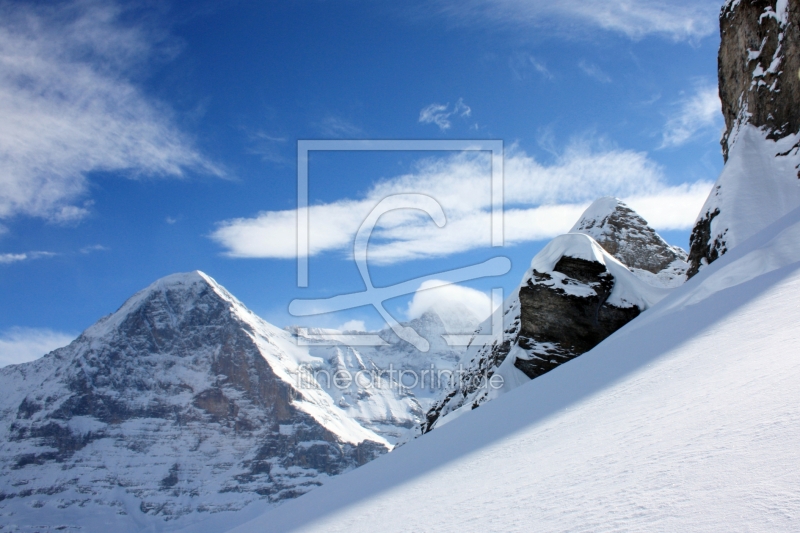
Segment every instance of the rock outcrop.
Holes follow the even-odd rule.
[[[718,181],[697,219],[690,240],[688,278],[693,276],[735,246],[800,204],[800,134],[800,4],[792,0],[727,0],[720,14],[721,42],[718,61],[719,91],[726,128],[721,141],[723,154],[726,164]]]
[[[175,521],[186,515],[240,509],[254,502],[269,503],[299,496],[332,476],[356,467],[387,451],[391,447],[385,439],[354,422],[315,383],[298,384],[299,365],[309,356],[293,343],[291,335],[259,319],[208,276],[197,272],[166,277],[128,300],[117,312],[97,322],[72,343],[34,362],[0,369],[0,387],[5,391],[0,401],[0,505],[6,514],[33,504],[43,507],[38,517],[55,516],[76,506],[95,506],[92,512],[128,515],[135,524],[150,517]]]
[[[670,245],[637,213],[620,200],[612,197],[605,197],[597,200],[585,211],[581,218],[571,229],[570,233],[582,233],[590,236],[606,251],[625,265],[636,275],[651,284],[672,287],[682,284],[686,280],[687,260],[687,252],[679,247]]]
[[[420,432],[425,433],[463,413],[588,351],[668,293],[669,289],[647,283],[599,245],[591,235],[570,232],[553,240],[535,257],[519,288],[505,303],[502,310],[502,337],[491,342],[471,344],[465,356],[466,367],[456,386],[428,411]],[[605,199],[590,209],[576,226],[602,237],[607,245],[657,271],[659,266],[670,265],[675,261],[671,254],[679,255],[648,227],[643,219],[615,199]],[[659,244],[663,262],[647,261],[648,247]],[[484,323],[478,333],[484,335],[492,334],[492,319]]]

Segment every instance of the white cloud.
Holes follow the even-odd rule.
[[[0,254],[0,264],[7,264],[42,258],[48,258],[56,256],[57,254],[53,252],[43,251],[31,251],[33,252],[17,253],[6,253]]]
[[[364,321],[358,320],[350,320],[341,325],[335,329],[339,331],[346,332],[367,332],[366,326]]]
[[[459,99],[450,111],[450,104],[443,104],[434,103],[427,106],[421,110],[418,121],[421,123],[435,124],[443,131],[448,129],[453,125],[450,121],[451,116],[469,117],[471,114],[471,108],[464,103],[462,98]]]
[[[684,144],[702,133],[712,133],[717,137],[722,127],[723,119],[717,86],[708,85],[699,87],[695,93],[681,101],[678,112],[666,122],[662,140],[662,147],[674,147]]]
[[[0,219],[20,215],[40,217],[56,222],[68,222],[80,219],[88,213],[87,205],[79,200],[87,193],[87,174],[94,171],[124,171],[130,176],[145,175],[182,177],[188,168],[219,175],[221,171],[195,150],[190,139],[175,126],[168,108],[144,95],[130,79],[141,74],[142,65],[157,52],[152,43],[157,40],[154,32],[122,23],[123,9],[113,2],[85,1],[71,3],[28,5],[4,3],[0,20],[0,114],[3,118],[0,130]]]
[[[505,241],[510,244],[549,239],[569,230],[589,203],[601,196],[617,196],[630,203],[658,229],[689,229],[713,185],[709,181],[673,186],[667,184],[660,168],[643,153],[598,146],[576,141],[546,165],[522,151],[511,148],[505,157]],[[442,257],[478,248],[489,247],[491,243],[490,200],[490,160],[486,153],[467,152],[446,157],[425,159],[411,173],[377,183],[360,199],[346,199],[309,207],[309,255],[327,252],[351,253],[356,232],[371,210],[383,199],[394,194],[416,192],[430,196],[439,202],[447,218],[446,226],[438,228],[425,213],[408,209],[389,212],[380,219],[370,241],[369,258],[374,264],[388,264],[422,258]],[[253,218],[241,218],[221,222],[211,236],[232,257],[296,258],[296,210],[262,212]]]
[[[0,264],[8,264],[23,261],[29,258],[28,257],[27,254],[21,253],[23,254],[5,253],[0,255]]]
[[[602,83],[609,83],[612,81],[609,75],[604,72],[600,67],[596,65],[582,60],[578,65],[581,70],[588,76],[594,78]]]
[[[76,336],[48,329],[30,328],[23,328],[15,327],[0,333],[0,367],[12,364],[19,364],[37,359],[53,350],[68,345]]]
[[[408,305],[405,316],[409,319],[418,318],[428,311],[433,310],[446,322],[454,323],[465,322],[477,324],[489,317],[492,312],[492,304],[491,297],[484,292],[457,284],[450,284],[439,286],[444,282],[437,280],[429,280],[420,285]],[[468,333],[460,330],[459,333]]]
[[[623,34],[636,40],[650,34],[660,34],[676,40],[694,40],[710,35],[716,31],[720,2],[712,0],[591,0],[441,0],[438,5],[440,10],[452,19],[462,23],[485,23],[489,21],[508,25],[545,28],[573,33],[585,31],[585,27],[594,27]]]

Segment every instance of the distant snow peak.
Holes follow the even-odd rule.
[[[92,502],[93,512],[106,513],[133,505],[140,520],[163,524],[164,520],[188,523],[210,512],[242,509],[251,504],[267,505],[298,496],[324,482],[328,478],[363,464],[393,447],[385,438],[355,421],[316,383],[300,387],[299,375],[303,365],[319,363],[308,351],[297,346],[291,335],[261,320],[209,276],[197,271],[164,277],[127,300],[120,309],[89,328],[71,344],[31,363],[0,369],[0,386],[5,391],[0,401],[0,493],[6,501],[28,502],[30,498],[51,495],[49,516]]]
[[[491,298],[484,292],[468,287],[456,284],[443,285],[439,280],[428,280],[418,288],[408,306],[406,313],[409,319],[416,319],[428,312],[433,312],[441,319],[445,327],[446,332],[452,334],[464,334],[472,333],[492,312]]]

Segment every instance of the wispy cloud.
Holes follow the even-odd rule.
[[[437,4],[439,11],[458,23],[473,24],[499,23],[508,26],[536,27],[545,30],[554,30],[567,33],[585,32],[586,28],[596,28],[623,34],[633,39],[638,39],[651,34],[659,34],[675,40],[694,40],[710,35],[716,31],[720,2],[711,0],[560,0],[556,1],[536,0],[440,0]]]
[[[582,60],[578,65],[581,70],[588,76],[593,78],[603,83],[609,83],[612,81],[609,75],[604,72],[600,67],[596,65]]]
[[[31,251],[33,252],[17,253],[6,253],[0,254],[0,264],[8,264],[30,260],[40,259],[41,258],[48,258],[56,256],[57,254],[53,252],[43,251]]]
[[[56,222],[79,220],[89,212],[81,200],[87,193],[87,174],[93,171],[124,171],[131,177],[142,175],[182,177],[188,169],[219,175],[223,172],[198,152],[189,138],[177,128],[167,107],[145,96],[132,80],[157,51],[153,43],[159,39],[150,30],[121,22],[125,14],[121,6],[113,2],[88,1],[36,5],[5,2],[0,9],[0,114],[3,124],[0,130],[0,219],[21,215],[40,217]]]
[[[520,80],[527,80],[536,77],[542,77],[547,80],[553,80],[554,76],[547,67],[545,63],[534,56],[527,53],[518,52],[511,55],[509,62],[509,66],[515,79]]]
[[[683,99],[679,104],[678,109],[674,116],[670,117],[665,126],[662,139],[662,148],[679,146],[695,138],[699,135],[705,133],[713,134],[718,138],[723,122],[720,100],[717,87],[712,85],[704,85],[697,88],[693,94]]]
[[[248,153],[259,156],[263,161],[282,164],[288,164],[293,160],[286,154],[291,152],[291,148],[286,137],[274,135],[261,131],[258,131],[249,135],[250,146],[247,151]]]
[[[348,120],[332,115],[328,115],[317,124],[317,128],[326,138],[353,138],[363,135],[363,130]]]
[[[610,195],[625,199],[658,229],[687,229],[691,226],[711,187],[711,182],[702,182],[672,186],[667,184],[660,168],[643,153],[599,146],[577,140],[560,153],[551,164],[544,164],[520,150],[511,149],[505,159],[505,241],[511,244],[547,239],[568,231],[588,204],[598,197]],[[431,196],[439,202],[447,217],[446,225],[439,229],[427,216],[411,210],[393,211],[382,217],[371,241],[370,260],[377,264],[387,264],[421,258],[446,256],[491,245],[490,162],[488,155],[473,152],[423,160],[412,173],[377,183],[359,199],[345,199],[309,207],[311,256],[330,251],[351,254],[355,233],[368,214],[382,199],[394,194],[416,192]],[[262,212],[253,218],[240,218],[221,222],[211,236],[232,257],[292,258],[296,256],[296,210]]]
[[[443,104],[434,103],[427,106],[420,111],[419,120],[420,123],[433,124],[437,125],[443,132],[453,126],[449,118],[453,116],[467,117],[471,116],[471,108],[464,103],[460,97],[451,110],[449,103],[442,105]]]
[[[87,255],[96,252],[110,251],[110,248],[99,244],[94,245],[89,245],[84,247],[79,250],[80,253]]]
[[[0,367],[12,364],[18,364],[35,360],[51,351],[69,344],[76,336],[71,334],[55,331],[48,329],[15,327],[0,333]]]

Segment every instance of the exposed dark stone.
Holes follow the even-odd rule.
[[[724,242],[721,237],[712,240],[711,229],[711,223],[715,217],[719,215],[720,211],[717,207],[713,212],[707,212],[704,217],[697,222],[692,231],[690,238],[690,245],[689,260],[690,266],[687,272],[687,278],[690,278],[697,274],[703,264],[710,264],[727,251]]]
[[[562,273],[577,281],[590,286],[596,294],[590,297],[580,297],[540,284],[530,283],[520,289],[521,326],[520,335],[530,347],[530,338],[539,343],[550,343],[558,347],[541,354],[536,354],[529,360],[517,358],[515,365],[530,377],[534,378],[591,349],[638,315],[640,311],[638,307],[620,308],[606,303],[614,285],[614,280],[601,263],[563,256],[553,270]]]
[[[727,5],[722,11],[720,17],[720,31],[721,41],[718,58],[719,91],[726,128],[721,141],[724,158],[727,160],[731,140],[735,137],[737,128],[744,122],[767,129],[770,139],[778,139],[800,131],[800,80],[797,75],[800,70],[800,4],[793,0],[788,2],[789,20],[787,26],[782,26],[774,16],[764,14],[770,9],[774,14],[778,0],[744,0]],[[780,64],[774,72],[770,72],[770,65]],[[758,57],[750,58],[760,50]],[[757,70],[763,75],[754,76]]]
[[[603,264],[578,258],[562,256],[552,270],[567,277],[561,285],[555,282],[556,277],[551,273],[533,270],[531,279],[519,289],[519,319],[514,321],[514,328],[506,332],[505,342],[482,346],[469,364],[456,388],[429,410],[420,429],[423,434],[431,431],[440,417],[468,404],[474,409],[488,398],[486,384],[505,360],[514,344],[527,351],[527,357],[516,355],[513,365],[533,379],[588,351],[641,313],[637,306],[621,308],[606,303],[614,287],[614,279]],[[577,296],[566,291],[564,286],[579,285],[595,292],[590,296]]]
[[[179,480],[178,474],[179,466],[176,462],[170,469],[168,476],[162,479],[160,483],[161,488],[165,489],[169,489],[173,487],[177,484]]]

